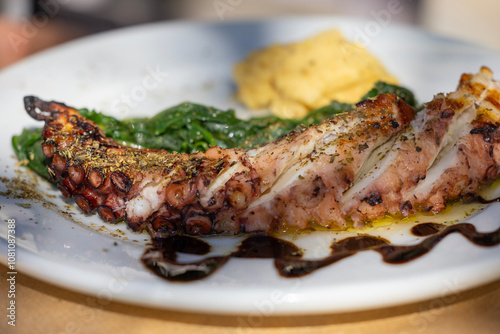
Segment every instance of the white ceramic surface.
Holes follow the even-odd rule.
[[[477,247],[458,234],[450,235],[428,254],[410,263],[399,265],[386,265],[376,252],[364,252],[301,278],[287,279],[278,276],[271,260],[253,259],[233,259],[208,279],[189,283],[172,283],[161,279],[145,269],[139,260],[148,239],[147,235],[130,233],[123,224],[107,225],[94,216],[81,215],[73,205],[70,209],[76,212],[71,220],[35,201],[28,209],[18,205],[29,203],[24,200],[7,199],[0,196],[0,220],[16,219],[17,270],[53,284],[82,292],[94,297],[153,307],[212,313],[246,313],[261,316],[353,311],[401,304],[453,294],[500,278],[500,247]],[[9,143],[12,135],[20,133],[23,127],[40,126],[23,110],[22,97],[34,94],[42,99],[62,101],[71,106],[93,108],[118,117],[150,115],[164,108],[186,100],[224,108],[234,107],[243,114],[243,108],[233,99],[234,87],[231,78],[231,66],[250,51],[273,43],[299,40],[328,28],[340,28],[349,39],[359,38],[359,32],[373,26],[373,22],[328,17],[288,18],[255,22],[225,23],[159,23],[115,31],[75,41],[36,55],[0,72],[0,93],[2,104],[0,111],[0,176],[11,178],[24,168],[15,168],[16,161]],[[477,72],[482,64],[500,74],[500,55],[488,49],[438,37],[406,27],[391,24],[365,39],[367,46],[403,84],[415,92],[420,102],[430,100],[435,93],[453,91],[462,72]],[[326,252],[330,241],[349,235],[330,232],[319,232],[299,237],[296,242],[308,250],[308,256],[318,256]],[[499,227],[500,204],[495,204],[467,219],[483,231],[491,231]],[[387,238],[396,243],[414,243],[418,240],[408,234],[408,225],[377,228],[370,232]],[[38,187],[59,209],[68,210],[68,204],[52,187],[41,181]],[[228,252],[239,238],[209,238],[216,251]],[[7,263],[7,224],[0,224],[0,260]],[[5,191],[5,185],[0,182],[0,191]]]

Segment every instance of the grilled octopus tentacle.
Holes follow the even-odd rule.
[[[77,204],[86,214],[95,211],[106,221],[112,223],[124,218],[132,229],[140,230],[147,226],[147,222],[156,218],[156,223],[149,225],[166,232],[166,225],[172,231],[177,229],[179,224],[174,221],[167,224],[157,219],[181,219],[183,227],[192,234],[203,233],[211,233],[213,216],[198,204],[200,195],[211,181],[224,169],[237,162],[241,162],[241,171],[245,173],[245,177],[235,181],[233,187],[238,187],[239,182],[259,182],[254,169],[244,158],[244,151],[213,148],[206,153],[184,154],[170,153],[162,150],[134,149],[120,145],[106,136],[93,122],[84,118],[74,109],[58,102],[45,102],[30,95],[24,99],[26,109],[33,118],[47,122],[41,134],[45,139],[43,144],[45,157],[52,159],[49,168],[50,177],[58,183],[58,187],[65,197],[74,197]],[[258,187],[249,187],[241,186],[241,193],[247,202],[258,195]],[[169,212],[159,216],[158,212]]]
[[[33,96],[25,97],[25,107],[30,116],[46,122],[42,132],[44,153],[50,160],[49,173],[65,197],[75,197],[76,204],[86,213],[96,212],[106,221],[112,223],[124,219],[133,230],[147,229],[156,236],[183,231],[189,234],[205,234],[217,232],[265,231],[304,227],[313,220],[325,226],[341,225],[345,222],[335,211],[342,192],[350,186],[356,172],[374,149],[404,129],[413,118],[413,110],[395,95],[382,93],[376,100],[364,101],[354,110],[317,125],[293,132],[268,144],[249,151],[213,147],[202,153],[185,154],[171,153],[163,150],[137,149],[123,146],[108,137],[91,121],[84,118],[74,109],[58,102],[45,102]],[[312,202],[322,210],[317,214]]]
[[[464,74],[455,92],[437,95],[413,120],[413,110],[395,95],[382,93],[376,99],[360,102],[353,111],[341,114],[320,124],[297,130],[272,142],[248,151],[212,147],[203,153],[185,154],[171,153],[161,150],[135,149],[123,146],[106,137],[95,123],[84,118],[74,109],[60,103],[42,101],[34,97],[25,97],[26,110],[33,118],[45,121],[42,149],[46,157],[50,159],[49,173],[65,198],[74,197],[78,206],[86,213],[96,211],[106,221],[112,223],[124,219],[133,230],[148,229],[155,238],[181,231],[188,234],[206,234],[218,232],[244,232],[303,229],[314,223],[327,227],[344,226],[350,221],[361,228],[366,222],[389,214],[406,216],[420,209],[435,212],[443,210],[447,201],[476,193],[481,185],[490,182],[500,174],[500,83],[494,81],[490,69],[482,68],[477,75]]]

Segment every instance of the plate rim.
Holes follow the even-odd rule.
[[[317,16],[312,17],[306,16],[279,18],[237,21],[213,22],[186,21],[184,20],[171,22],[167,21],[163,22],[157,22],[119,29],[85,37],[69,42],[41,52],[31,56],[7,68],[0,71],[0,78],[10,75],[9,73],[17,71],[24,66],[29,63],[58,52],[62,50],[70,49],[83,43],[88,43],[97,39],[106,39],[111,38],[116,34],[125,34],[130,31],[154,29],[165,25],[188,26],[195,24],[200,26],[211,25],[237,25],[243,23],[273,22],[284,20],[288,21],[317,19]],[[208,313],[227,314],[241,314],[243,306],[232,308],[222,307],[209,310],[197,304],[174,307],[173,305],[151,305],[150,302],[146,304],[141,301],[134,300],[130,296],[122,300],[123,295],[117,295],[115,300],[137,305],[161,308]],[[341,310],[331,306],[328,310],[321,306],[319,310],[313,307],[308,309],[300,308],[296,309],[278,308],[274,310],[274,315],[331,313],[378,308],[381,305],[377,304],[364,308],[358,305],[349,307],[343,306]],[[34,271],[22,263],[18,263],[17,265],[23,273],[51,284],[60,287],[64,287],[81,293],[90,294],[92,289],[80,289],[69,284],[54,284],[52,280],[37,276],[42,270]],[[463,290],[472,288],[489,283],[496,280],[500,277],[500,268],[479,279],[472,282]],[[17,256],[24,257],[30,256],[34,258],[38,257],[46,261],[50,260],[21,248]],[[320,16],[320,18],[329,18],[344,21],[349,21],[353,19],[360,22],[366,22],[366,19],[331,16]],[[423,33],[427,35],[435,36],[419,29],[402,24],[393,23],[396,27],[395,29],[402,27],[417,32]],[[475,44],[451,38],[445,38],[451,42],[463,45],[475,45]],[[403,303],[408,303],[406,298],[405,301],[401,300],[395,301],[384,306],[394,306]],[[7,264],[6,257],[3,252],[0,256],[0,263]],[[420,301],[430,298],[427,295],[426,297],[414,300],[410,300],[409,302]],[[245,311],[251,312],[255,310],[253,307]],[[5,239],[0,238],[0,243],[4,243]],[[490,51],[498,53],[495,49]]]

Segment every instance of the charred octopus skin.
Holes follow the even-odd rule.
[[[46,122],[43,131],[43,152],[51,161],[48,167],[51,177],[65,197],[72,198],[84,213],[97,212],[102,219],[110,223],[124,220],[134,231],[148,229],[155,238],[182,231],[186,234],[232,233],[297,229],[306,228],[311,221],[326,226],[344,225],[345,220],[339,213],[340,196],[352,183],[357,172],[374,149],[405,129],[413,118],[413,109],[393,94],[381,94],[377,99],[360,102],[355,110],[340,115],[317,125],[295,131],[275,141],[248,151],[213,147],[204,152],[189,154],[172,153],[162,150],[138,149],[124,146],[107,137],[93,122],[82,117],[76,110],[61,103],[44,101],[32,96],[25,97],[25,106],[29,116]]]

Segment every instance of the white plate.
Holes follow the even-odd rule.
[[[51,49],[19,63],[0,73],[1,114],[0,135],[0,175],[13,178],[17,169],[25,174],[24,168],[16,168],[10,143],[11,136],[20,132],[23,127],[41,126],[23,110],[22,98],[26,95],[36,95],[43,99],[62,101],[72,106],[94,108],[115,116],[150,115],[164,108],[186,100],[224,108],[241,108],[232,97],[231,66],[252,50],[272,43],[299,40],[328,28],[340,28],[349,39],[356,38],[360,30],[370,33],[368,47],[402,83],[415,91],[419,101],[430,100],[435,93],[453,91],[462,72],[478,72],[480,65],[487,65],[500,76],[500,54],[484,48],[433,36],[421,31],[393,24],[375,33],[373,22],[327,17],[315,17],[236,23],[161,23],[131,28],[93,36]],[[115,226],[107,225],[97,218],[76,213],[71,220],[37,202],[26,208],[16,205],[27,201],[1,198],[0,219],[16,219],[16,269],[56,285],[86,293],[104,303],[111,300],[162,308],[203,312],[251,314],[242,321],[257,321],[259,316],[350,311],[407,303],[456,293],[500,278],[500,247],[477,247],[458,234],[450,235],[428,254],[404,265],[386,265],[376,252],[364,252],[301,278],[285,279],[278,275],[270,259],[233,259],[208,279],[189,283],[172,283],[159,278],[143,267],[139,260],[149,236],[129,233],[123,224]],[[500,204],[494,204],[470,219],[482,232],[497,229]],[[298,239],[318,256],[337,234],[318,232]],[[408,243],[415,242],[403,225],[374,230],[396,242]],[[60,209],[67,210],[67,204],[58,193],[42,182],[38,188],[44,193],[57,196],[49,199]],[[6,263],[7,223],[0,225],[1,262]],[[220,249],[229,249],[234,239],[211,238],[210,242]],[[0,191],[5,191],[5,185],[0,182]]]

